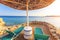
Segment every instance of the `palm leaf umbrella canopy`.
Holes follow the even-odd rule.
[[[0,4],[1,3],[10,7],[15,9],[22,10],[26,10],[26,0],[0,0]],[[51,4],[54,0],[29,0],[29,5],[28,9],[31,10],[33,10],[43,8]]]

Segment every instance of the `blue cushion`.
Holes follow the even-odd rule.
[[[19,34],[24,28],[23,26],[19,28],[14,31],[15,34]]]
[[[6,36],[2,37],[2,40],[11,40],[13,36],[13,34],[9,34]]]
[[[43,33],[42,29],[40,28],[35,28],[34,33],[35,40],[48,40],[49,36]]]

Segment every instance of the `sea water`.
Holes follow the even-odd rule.
[[[21,24],[26,22],[26,16],[0,16],[0,18],[4,18],[3,19],[7,26],[8,25],[14,25]],[[40,18],[38,17],[36,17],[30,16],[29,19],[30,17],[29,21],[34,21]]]
[[[43,16],[30,16],[29,19],[29,21],[40,21],[49,23],[53,25],[58,28],[60,28],[60,17],[56,17],[48,16],[47,17]],[[26,16],[0,16],[0,18],[4,18],[3,19],[7,26],[8,25],[14,25],[21,24],[26,22]]]

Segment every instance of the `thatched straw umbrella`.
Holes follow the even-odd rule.
[[[1,3],[10,7],[11,7],[15,9],[22,10],[26,10],[26,0],[0,0],[0,4]],[[28,9],[31,10],[39,9],[47,6],[51,4],[54,0],[29,0],[29,5]]]
[[[27,25],[29,25],[29,24],[28,20],[29,22],[28,11],[29,10],[39,9],[47,6],[51,4],[54,0],[1,0],[0,3],[1,3],[10,7],[14,8],[15,9],[22,10],[26,10],[27,18]]]

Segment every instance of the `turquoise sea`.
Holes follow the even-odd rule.
[[[26,21],[26,16],[0,16],[0,18],[4,18],[3,19],[7,26],[8,25],[15,25],[23,23],[27,22]],[[30,16],[29,19],[29,21],[33,21],[40,20],[40,17],[36,16]]]
[[[58,28],[60,28],[60,17],[47,16],[30,16],[29,19],[29,21],[41,21],[49,23],[57,27]],[[26,22],[26,16],[0,16],[0,18],[4,18],[3,19],[7,26],[8,25],[14,25],[21,24]]]

